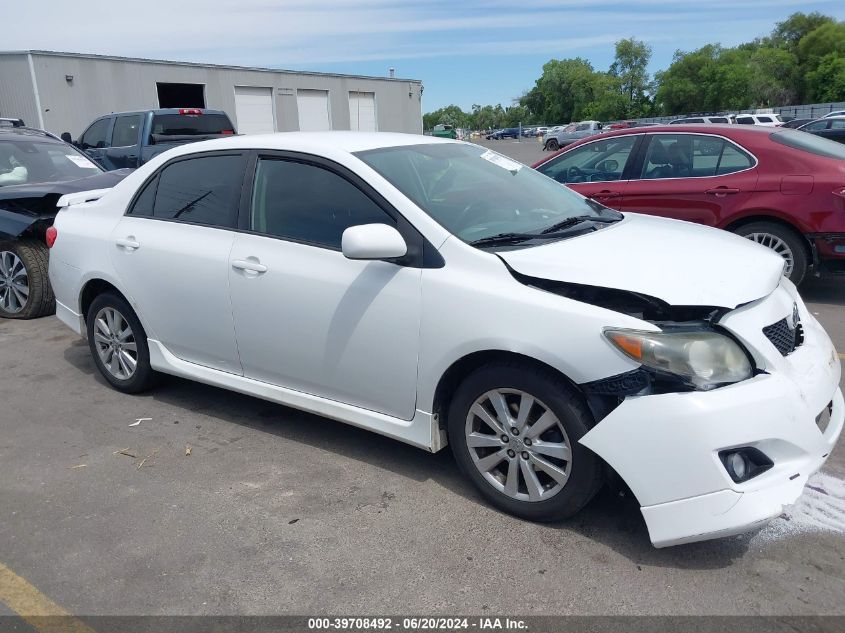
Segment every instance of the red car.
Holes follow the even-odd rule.
[[[796,130],[754,126],[720,125],[674,125],[620,130],[586,138],[535,164],[534,168],[586,196],[621,211],[645,213],[700,223],[728,230],[776,250],[786,261],[785,274],[798,284],[810,269],[817,273],[845,273],[845,145]]]

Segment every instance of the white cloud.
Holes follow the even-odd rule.
[[[297,66],[356,61],[370,61],[453,56],[559,54],[607,45],[616,39],[633,35],[654,42],[675,39],[678,48],[688,48],[689,39],[753,39],[762,20],[771,25],[770,10],[774,5],[843,14],[841,3],[822,1],[809,6],[807,0],[715,0],[686,7],[668,6],[665,0],[520,0],[426,0],[245,0],[235,3],[212,0],[145,0],[141,7],[108,0],[27,0],[14,8],[14,28],[6,28],[1,46],[5,49],[44,49],[262,66]]]

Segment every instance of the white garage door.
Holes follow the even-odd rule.
[[[331,129],[331,123],[329,107],[329,98],[328,91],[322,90],[301,89],[303,90],[297,90],[297,101],[299,124],[300,131],[325,131]]]
[[[375,103],[375,93],[371,92],[353,92],[349,92],[350,122],[350,129],[355,130],[372,132],[377,130]]]
[[[261,87],[235,86],[235,109],[237,132],[241,134],[250,134],[271,133],[275,132],[275,128],[273,108],[273,89]]]

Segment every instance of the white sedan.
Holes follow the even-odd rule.
[[[151,388],[158,373],[174,374],[334,418],[434,452],[450,443],[460,468],[492,505],[530,520],[559,520],[579,512],[614,470],[636,496],[656,547],[734,534],[769,520],[798,498],[808,478],[823,465],[844,425],[839,359],[828,337],[782,272],[782,258],[745,239],[688,223],[612,211],[497,153],[467,143],[412,135],[336,133],[234,137],[186,145],[158,156],[112,189],[64,196],[51,235],[50,275],[61,321],[87,338],[96,367],[113,387],[130,394]]]

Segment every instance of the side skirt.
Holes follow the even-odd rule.
[[[230,390],[319,415],[375,432],[429,451],[434,452],[442,448],[438,426],[431,413],[417,410],[412,420],[408,421],[324,398],[206,367],[179,359],[171,353],[158,340],[148,339],[151,366],[158,371]]]

